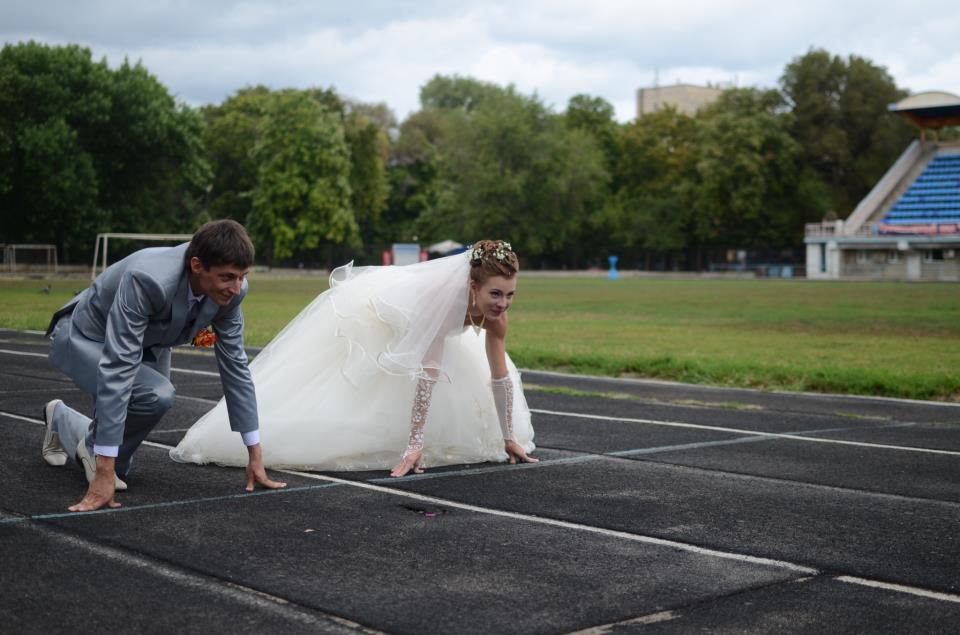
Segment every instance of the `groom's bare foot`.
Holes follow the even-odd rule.
[[[268,489],[281,489],[287,486],[287,482],[274,481],[269,478],[262,466],[258,469],[247,465],[246,472],[247,482],[245,487],[245,491],[250,492],[254,491],[256,484]]]

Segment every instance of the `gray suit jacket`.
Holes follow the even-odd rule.
[[[244,320],[240,306],[249,286],[244,279],[241,291],[227,306],[222,307],[205,297],[193,325],[186,325],[188,305],[188,278],[185,263],[186,243],[178,246],[143,249],[108,267],[89,288],[79,294],[55,314],[47,333],[52,331],[60,317],[71,313],[73,330],[90,340],[104,343],[98,368],[72,368],[68,354],[58,366],[70,377],[83,373],[96,373],[96,407],[98,432],[112,430],[104,436],[116,438],[118,429],[122,435],[131,388],[145,349],[151,349],[158,360],[172,346],[192,341],[197,332],[211,325],[217,336],[215,352],[232,430],[246,432],[258,429],[256,396],[243,343]]]

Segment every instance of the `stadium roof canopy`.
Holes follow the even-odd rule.
[[[951,93],[936,91],[927,91],[910,96],[888,107],[890,111],[898,113],[906,117],[922,128],[938,129],[943,127],[960,125],[960,97]]]

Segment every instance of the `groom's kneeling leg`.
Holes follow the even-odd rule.
[[[167,378],[156,372],[142,372],[149,369],[142,369],[132,390],[124,432],[124,436],[116,462],[116,472],[122,479],[128,475],[133,461],[133,454],[173,404],[175,389]]]

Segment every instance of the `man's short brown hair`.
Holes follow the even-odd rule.
[[[209,269],[214,266],[232,265],[242,269],[247,269],[252,266],[254,261],[255,249],[245,228],[239,223],[230,219],[222,219],[208,222],[198,229],[193,236],[187,249],[185,258],[188,264],[194,256],[199,259],[204,269]]]

